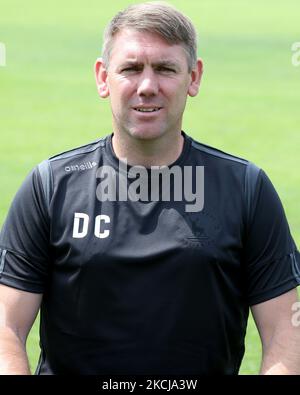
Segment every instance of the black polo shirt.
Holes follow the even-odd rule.
[[[183,133],[185,141],[181,155],[168,169],[177,169],[184,176],[184,169],[188,168],[192,171],[186,174],[192,192],[203,193],[202,208],[195,213],[186,193],[180,201],[174,190],[175,177],[170,177],[171,196],[158,192],[159,199],[151,200],[153,173],[146,169],[149,199],[120,198],[120,179],[125,180],[131,168],[126,166],[121,177],[120,164],[112,149],[112,135],[98,141],[53,157],[33,169],[17,193],[0,234],[0,283],[34,293],[43,293],[40,336],[41,354],[36,374],[237,374],[244,352],[244,343],[249,307],[280,295],[300,284],[299,254],[290,233],[282,205],[275,190],[265,173],[248,162],[197,142]],[[128,190],[137,177],[129,179],[124,191]],[[100,194],[118,197],[114,200],[101,198]],[[112,175],[102,176],[109,168]],[[135,191],[141,193],[141,185]]]

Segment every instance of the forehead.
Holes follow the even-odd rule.
[[[156,33],[144,32],[138,31],[131,29],[123,29],[114,36],[110,59],[114,58],[114,61],[134,60],[138,60],[140,61],[149,59],[154,60],[172,60],[180,63],[187,62],[187,59],[185,51],[182,45],[169,43],[162,37]]]

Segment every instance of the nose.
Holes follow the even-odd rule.
[[[137,93],[140,96],[153,96],[157,95],[159,89],[158,78],[152,70],[144,70],[141,74],[138,82]]]

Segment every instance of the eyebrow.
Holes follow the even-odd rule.
[[[160,67],[174,68],[175,70],[179,71],[181,70],[181,66],[177,63],[169,60],[164,60],[152,63],[151,62],[151,66],[155,68]],[[119,68],[122,68],[130,66],[135,66],[140,67],[144,65],[142,62],[127,60],[129,61],[126,61],[119,66]]]

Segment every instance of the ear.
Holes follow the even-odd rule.
[[[109,95],[109,91],[107,81],[107,76],[108,74],[102,58],[97,58],[94,67],[95,76],[98,93],[101,98],[107,98]]]
[[[188,95],[192,97],[196,96],[198,93],[200,85],[201,79],[203,72],[203,63],[201,59],[198,59],[197,62],[196,66],[191,72],[191,81],[188,90]]]

